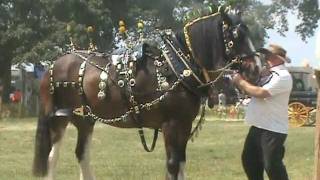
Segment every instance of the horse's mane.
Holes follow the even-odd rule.
[[[222,30],[222,22],[221,17],[218,13],[205,16],[201,17],[190,22],[185,25],[184,30],[184,37],[180,39],[185,39],[186,33],[187,33],[189,37],[189,41],[192,49],[189,48],[195,60],[199,62],[202,66],[209,68],[207,69],[212,69],[219,63],[223,60],[224,54],[224,46]],[[187,44],[189,43],[182,40],[181,41]],[[182,37],[182,35],[179,36]],[[188,42],[188,37],[187,40]]]

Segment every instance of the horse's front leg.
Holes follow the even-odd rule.
[[[169,180],[184,180],[184,170],[186,159],[186,147],[191,128],[192,124],[192,122],[181,121],[173,119],[167,122],[166,122],[162,125],[162,129],[164,137],[166,151],[167,157],[167,174],[166,179]]]

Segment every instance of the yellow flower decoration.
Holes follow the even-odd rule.
[[[141,21],[140,20],[137,24],[138,29],[143,29],[144,27],[144,23]]]
[[[94,30],[92,26],[88,26],[87,29],[87,33],[92,33]]]
[[[120,26],[119,28],[119,32],[122,34],[126,32],[126,30],[125,26]]]
[[[125,22],[122,20],[119,21],[119,26],[125,26]]]

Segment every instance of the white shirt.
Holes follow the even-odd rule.
[[[252,97],[247,109],[245,118],[248,124],[263,129],[284,134],[288,134],[288,106],[289,98],[292,87],[292,78],[286,67],[284,65],[280,65],[271,68],[270,70],[274,72],[269,82],[261,87],[268,90],[272,97],[264,98],[265,99]]]

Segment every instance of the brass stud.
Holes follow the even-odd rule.
[[[124,85],[124,81],[123,80],[119,80],[118,82],[118,86],[121,87],[125,86]]]
[[[228,47],[231,48],[232,48],[234,44],[233,41],[229,41],[228,43]]]
[[[228,24],[223,24],[223,29],[224,31],[228,29],[229,25],[228,27]]]
[[[136,82],[135,79],[130,79],[129,84],[131,87],[135,86]]]

